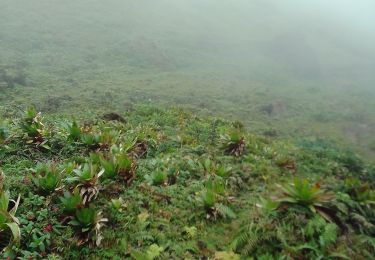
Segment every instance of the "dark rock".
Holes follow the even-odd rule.
[[[270,104],[266,105],[261,108],[261,111],[267,113],[269,115],[271,115],[274,109],[274,108],[273,104]]]
[[[44,99],[42,104],[40,110],[44,112],[56,112],[58,111],[60,107],[62,107],[64,103],[74,100],[73,99],[71,96],[67,95],[64,95],[60,96],[48,96]]]
[[[126,120],[120,115],[116,113],[112,112],[111,113],[107,113],[102,116],[102,119],[108,121],[116,121],[124,123],[126,123]]]
[[[26,86],[27,85],[26,81],[26,77],[22,70],[18,68],[10,66],[6,66],[8,67],[0,67],[0,84],[2,88],[9,87],[13,87],[17,84],[18,85]]]
[[[270,116],[275,115],[277,115],[283,113],[286,109],[286,105],[284,101],[282,100],[274,100],[274,101],[261,107],[261,109],[260,110]]]
[[[270,137],[274,137],[278,136],[278,134],[276,130],[274,129],[268,129],[270,130],[265,130],[263,133],[264,136]]]

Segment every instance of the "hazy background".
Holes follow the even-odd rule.
[[[187,107],[199,113],[219,115],[227,118],[243,120],[251,130],[289,138],[316,137],[334,141],[361,152],[371,158],[375,153],[375,0],[316,0],[312,1],[282,0],[107,0],[0,0],[0,105],[6,116],[14,109],[32,103],[45,112],[76,114],[85,111],[98,112],[112,110],[120,112],[131,107],[134,103],[151,103],[161,105],[177,105]],[[10,84],[10,77],[16,84]]]

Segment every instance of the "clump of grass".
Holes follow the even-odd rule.
[[[162,171],[156,171],[151,174],[152,184],[157,186],[164,185],[168,182],[167,181],[168,177],[166,173]]]

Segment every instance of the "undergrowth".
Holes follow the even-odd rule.
[[[25,114],[3,120],[0,126],[0,247],[2,258],[11,259],[201,259],[369,259],[375,254],[374,168],[353,153],[345,152],[318,141],[304,141],[297,145],[251,134],[238,122],[232,123],[221,119],[201,118],[179,109],[161,109],[150,106],[138,106],[122,116],[126,119],[120,122],[97,119],[89,121],[58,117],[46,117],[30,107]]]

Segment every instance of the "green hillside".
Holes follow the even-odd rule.
[[[287,4],[280,5],[272,1],[240,1],[218,4],[214,1],[175,1],[169,0],[158,2],[146,0],[135,1],[45,1],[15,1],[5,0],[0,5],[0,105],[7,111],[18,107],[22,109],[33,102],[42,112],[75,114],[80,111],[116,110],[122,111],[130,105],[148,103],[166,106],[182,106],[204,115],[212,114],[230,119],[239,119],[253,131],[260,134],[273,131],[279,136],[293,139],[309,136],[325,139],[355,150],[370,159],[374,158],[375,100],[373,72],[375,52],[372,47],[372,29],[367,33],[353,29],[355,23],[347,24],[326,14],[302,6],[299,13],[291,14]]]
[[[123,114],[107,114],[102,117],[90,116],[76,121],[64,116],[45,116],[31,108],[23,115],[4,121],[1,125],[0,159],[2,170],[0,182],[0,245],[5,259],[125,259],[196,259],[200,258],[221,259],[300,259],[322,258],[327,259],[370,259],[374,254],[374,166],[366,163],[353,153],[344,152],[321,140],[305,140],[295,144],[255,135],[247,131],[239,121],[231,122],[217,118],[202,118],[180,109],[162,109],[150,106],[137,106]]]

